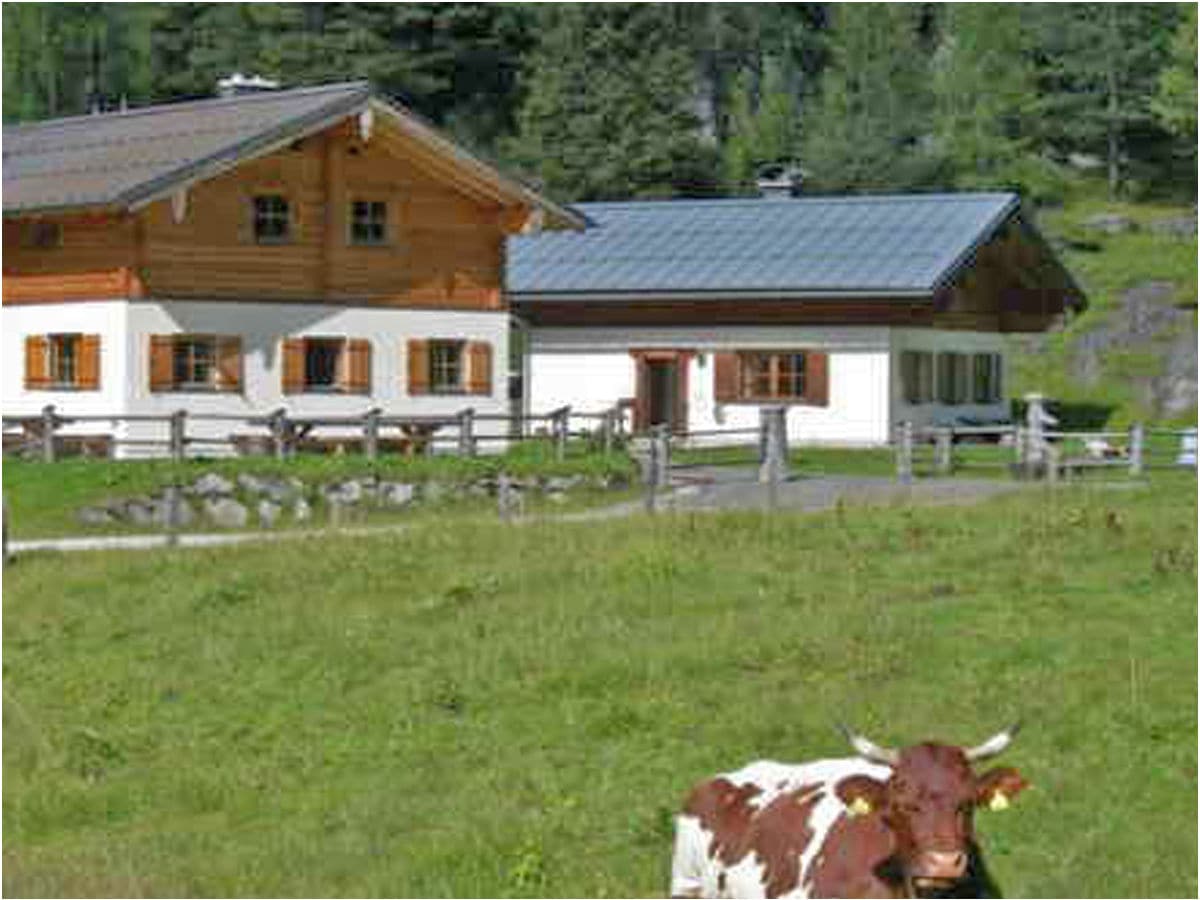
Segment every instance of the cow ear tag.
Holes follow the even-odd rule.
[[[988,808],[992,811],[1002,811],[1009,808],[1010,802],[1007,795],[1003,791],[997,790],[993,792],[988,804]]]
[[[854,799],[848,808],[849,813],[854,817],[865,815],[872,811],[872,807],[869,801],[860,795]]]

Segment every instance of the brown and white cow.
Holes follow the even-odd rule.
[[[677,819],[671,890],[675,897],[840,897],[991,896],[994,890],[975,841],[972,815],[978,805],[1001,809],[1028,784],[1014,768],[997,768],[977,776],[970,765],[1006,749],[1016,731],[1015,725],[972,749],[927,742],[898,751],[884,748],[846,730],[858,757],[791,765],[761,761],[701,783],[691,793]]]

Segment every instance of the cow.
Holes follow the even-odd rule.
[[[974,838],[973,815],[977,805],[1001,810],[1028,784],[1016,770],[1006,766],[975,775],[971,764],[1000,754],[1011,742],[1018,728],[1015,724],[971,749],[930,741],[898,750],[878,746],[866,737],[842,728],[858,756],[792,765],[763,760],[701,783],[692,790],[676,820],[671,889],[672,897],[802,898],[815,897],[984,897],[997,895]]]

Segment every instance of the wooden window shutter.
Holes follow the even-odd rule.
[[[80,339],[80,357],[77,372],[76,386],[80,389],[89,390],[98,390],[100,386],[100,350],[101,336],[94,335],[82,335]]]
[[[283,393],[288,394],[303,393],[305,385],[305,340],[301,338],[289,338],[282,341],[282,385]]]
[[[408,340],[407,345],[407,355],[408,395],[420,395],[429,393],[429,355],[428,342],[424,340]]]
[[[46,387],[49,383],[47,341],[44,335],[30,335],[25,338],[25,389],[37,389]]]
[[[173,368],[174,335],[151,335],[149,343],[149,362],[150,390],[153,392],[170,391],[174,385]]]
[[[806,375],[806,383],[805,398],[808,404],[818,406],[828,406],[829,402],[828,373],[828,353],[807,351],[805,355]]]
[[[740,365],[740,359],[738,353],[715,353],[714,358],[714,394],[716,402],[735,402],[739,399]]]
[[[216,341],[217,371],[217,389],[221,391],[236,392],[241,390],[242,359],[241,340],[240,336],[217,336]]]
[[[370,341],[366,339],[351,339],[347,341],[344,387],[348,392],[366,394],[370,392],[371,376],[371,348]]]
[[[484,342],[470,342],[467,347],[468,355],[468,394],[490,395],[492,391],[492,348],[490,343]]]

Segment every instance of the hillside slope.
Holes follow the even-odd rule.
[[[1090,408],[1092,423],[1107,418],[1109,425],[1120,425],[1135,419],[1195,424],[1197,400],[1197,248],[1195,207],[1113,203],[1088,198],[1040,214],[1037,222],[1089,295],[1090,307],[1059,330],[1045,335],[1013,337],[1014,376],[1010,393],[1016,397],[1033,390],[1069,404]]]

